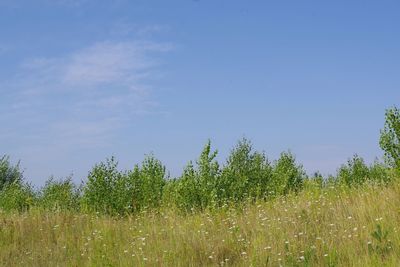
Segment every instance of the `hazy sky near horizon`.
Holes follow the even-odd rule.
[[[222,163],[238,139],[245,137],[251,139],[256,149],[264,151],[272,161],[284,150],[291,150],[309,173],[319,170],[325,174],[332,173],[356,152],[369,162],[382,155],[378,144],[379,132],[383,125],[385,109],[400,103],[400,1],[251,1],[219,0],[142,1],[126,0],[105,1],[83,0],[0,0],[0,154],[9,154],[14,162],[20,159],[28,180],[40,186],[51,174],[61,178],[73,173],[76,181],[83,179],[94,164],[112,155],[116,156],[122,168],[129,168],[143,159],[144,155],[153,152],[166,166],[173,176],[178,176],[189,160],[195,160],[208,138],[219,151],[219,159]]]

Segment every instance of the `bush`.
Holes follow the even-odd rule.
[[[400,111],[398,108],[394,107],[387,110],[385,116],[385,125],[383,130],[381,130],[380,143],[381,148],[384,150],[386,159],[389,164],[400,172]]]
[[[162,197],[163,187],[165,183],[165,176],[166,172],[164,167],[159,160],[156,159],[151,155],[146,157],[141,166],[136,165],[132,171],[126,172],[122,172],[117,169],[118,164],[114,157],[94,166],[92,170],[89,174],[87,182],[83,189],[83,206],[90,211],[95,211],[112,214],[124,214],[140,210],[144,208],[155,208],[160,206]]]
[[[222,170],[222,173],[217,185],[218,191],[218,199],[222,201],[231,201],[237,203],[249,198],[254,200],[258,198],[266,198],[271,190],[272,168],[264,153],[260,153],[253,150],[251,143],[246,139],[242,139],[231,152],[226,164]]]
[[[15,166],[11,164],[8,156],[4,156],[0,157],[0,189],[1,191],[4,187],[13,183],[21,183],[23,179],[23,173],[20,169],[19,163],[18,162]]]
[[[375,160],[373,164],[369,167],[369,177],[368,175],[369,180],[379,184],[387,184],[393,180],[395,176],[392,175],[389,168],[384,164],[379,162],[380,161]]]
[[[186,166],[180,179],[176,180],[174,184],[175,199],[174,202],[180,208],[188,211],[193,209],[200,210],[204,210],[205,208],[215,206],[217,198],[216,191],[216,183],[219,176],[219,165],[215,158],[217,154],[217,151],[211,151],[211,142],[208,141],[196,163],[196,168],[191,161],[187,166]]]
[[[78,189],[72,181],[70,176],[63,180],[56,181],[52,176],[46,182],[44,187],[41,190],[39,194],[39,205],[43,208],[47,210],[55,211],[66,210],[79,210],[79,206],[80,194]]]
[[[362,184],[369,179],[369,169],[367,165],[365,164],[364,159],[358,156],[359,155],[354,155],[354,156],[346,162],[348,163],[343,165],[339,168],[338,172],[338,176],[337,178],[339,182],[345,184],[349,186],[361,185]]]
[[[118,164],[113,156],[111,158],[94,166],[88,176],[88,180],[83,190],[83,204],[85,208],[90,211],[96,211],[106,213],[124,213],[130,203],[129,200],[131,193],[126,183],[126,176],[117,169]]]
[[[164,165],[157,159],[152,155],[148,155],[142,163],[141,167],[135,166],[134,170],[128,174],[129,187],[133,197],[133,203],[135,210],[140,210],[146,208],[158,208],[161,204],[162,199],[163,195],[163,189],[166,183],[167,176],[166,175],[166,169]]]
[[[304,181],[307,177],[302,165],[297,165],[295,157],[291,152],[283,152],[278,160],[274,163],[273,170],[273,179],[271,183],[271,188],[276,195],[283,195],[287,194],[291,192],[296,192],[300,191],[303,187]]]
[[[390,172],[389,168],[385,165],[375,160],[375,162],[369,166],[365,164],[364,159],[357,155],[354,155],[353,158],[349,159],[347,163],[341,166],[338,171],[337,177],[337,181],[348,186],[356,186],[364,184],[366,182],[371,182],[379,184],[386,184],[392,180],[394,176]]]
[[[35,195],[30,185],[19,182],[14,182],[10,184],[6,184],[0,192],[0,209],[7,211],[20,211],[18,212],[27,211],[35,202]]]

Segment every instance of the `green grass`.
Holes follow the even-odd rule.
[[[156,212],[145,212],[132,216],[119,218],[97,214],[82,214],[71,212],[46,212],[35,209],[25,213],[0,213],[0,265],[5,266],[400,266],[400,184],[397,182],[386,187],[364,185],[358,188],[334,187],[323,189],[307,189],[298,194],[278,198],[272,201],[249,204],[240,209],[228,207],[186,215],[171,208]]]

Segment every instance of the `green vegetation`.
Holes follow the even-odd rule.
[[[232,150],[225,162],[221,164],[216,160],[217,152],[208,141],[196,161],[188,163],[180,177],[170,178],[164,165],[153,155],[146,156],[142,163],[129,170],[120,170],[114,157],[95,165],[89,173],[86,181],[79,186],[75,185],[70,177],[58,180],[51,177],[42,188],[34,189],[25,179],[18,163],[13,165],[7,156],[0,157],[0,265],[55,266],[126,266],[132,265],[169,266],[225,265],[232,266],[352,266],[356,265],[395,266],[400,264],[400,239],[398,234],[400,187],[399,177],[400,165],[400,114],[397,108],[387,109],[385,126],[381,133],[380,144],[385,153],[385,163],[376,161],[368,166],[360,156],[355,155],[339,168],[335,176],[323,177],[319,172],[309,177],[291,152],[283,152],[277,160],[271,162],[265,154],[254,149],[250,141],[246,139],[240,140]]]
[[[385,124],[384,128],[381,132],[380,145],[383,150],[384,150],[386,159],[389,164],[393,167],[400,171],[400,111],[396,106],[387,110],[385,116]]]

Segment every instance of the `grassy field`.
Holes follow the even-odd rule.
[[[297,195],[290,195],[268,202],[253,203],[240,208],[232,208],[226,207],[218,210],[185,215],[172,209],[149,213],[145,212],[131,217],[119,218],[93,214],[89,215],[73,213],[50,213],[32,209],[27,213],[0,213],[0,265],[5,266],[400,266],[400,186],[397,182],[387,187],[369,186],[365,185],[357,189],[340,188],[308,189]]]

